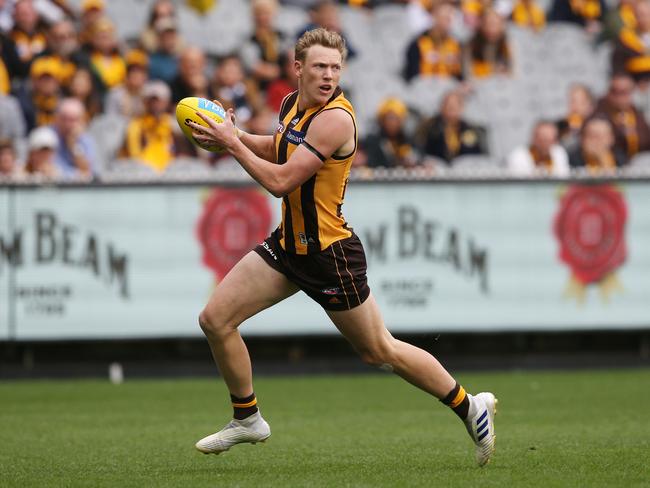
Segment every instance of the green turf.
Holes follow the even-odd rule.
[[[259,378],[255,386],[263,411],[274,432],[267,444],[237,446],[221,456],[199,454],[193,448],[194,441],[224,425],[230,412],[223,385],[217,380],[128,381],[118,387],[101,381],[0,382],[0,487],[272,487],[413,487],[631,487],[650,486],[650,370],[635,371],[472,374],[458,375],[470,392],[490,388],[500,399],[497,421],[497,451],[491,464],[482,470],[474,466],[472,446],[461,423],[446,407],[391,375],[271,378]]]

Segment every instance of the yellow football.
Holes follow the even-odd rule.
[[[204,149],[213,152],[223,152],[224,150],[221,146],[202,143],[196,140],[193,136],[193,130],[187,123],[191,121],[208,128],[208,124],[199,117],[195,112],[200,112],[216,121],[218,123],[222,123],[226,116],[225,110],[218,104],[204,98],[196,97],[186,97],[179,101],[176,107],[176,115],[177,121],[184,135],[193,143]]]

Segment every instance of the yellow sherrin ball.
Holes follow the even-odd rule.
[[[198,97],[187,97],[178,102],[176,109],[176,115],[177,121],[184,135],[194,144],[206,150],[213,152],[223,152],[224,149],[220,146],[202,143],[196,140],[193,136],[193,130],[187,123],[191,121],[208,128],[208,124],[199,117],[195,112],[200,112],[216,121],[218,123],[222,123],[226,116],[225,110],[219,105],[207,99]]]

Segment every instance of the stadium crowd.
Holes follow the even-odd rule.
[[[216,99],[235,110],[238,125],[253,133],[273,133],[282,98],[298,87],[293,68],[292,44],[301,33],[318,25],[337,31],[347,38],[350,64],[363,57],[367,45],[356,43],[356,33],[344,28],[340,13],[356,10],[369,19],[382,9],[401,9],[408,22],[408,37],[396,73],[375,72],[376,85],[393,76],[403,89],[382,98],[365,110],[369,121],[362,132],[355,169],[370,177],[377,168],[418,168],[421,174],[435,175],[454,167],[462,158],[473,157],[483,165],[496,165],[514,177],[547,176],[564,177],[579,169],[589,174],[611,174],[650,149],[650,128],[638,101],[647,100],[650,84],[650,0],[625,0],[607,5],[603,0],[556,0],[544,5],[535,0],[291,0],[252,0],[230,15],[250,15],[250,27],[231,52],[216,54],[186,40],[178,9],[194,9],[200,16],[220,7],[220,0],[148,1],[148,19],[134,39],[118,35],[120,18],[111,18],[105,0],[0,0],[0,181],[100,180],[110,170],[139,168],[155,175],[166,173],[177,161],[192,161],[192,165],[213,168],[229,164],[227,156],[198,149],[181,134],[173,114],[175,102],[190,95]],[[532,121],[527,142],[495,150],[493,132],[504,129],[490,122],[499,113],[491,113],[479,124],[464,112],[482,80],[516,79],[526,75],[523,60],[532,53],[514,51],[509,33],[527,31],[537,35],[556,23],[570,24],[584,35],[594,47],[606,46],[610,65],[604,81],[608,90],[598,98],[589,83],[570,83],[563,116],[556,119],[537,117]],[[418,82],[441,92],[434,105],[422,110],[421,101],[407,95]],[[281,26],[282,10],[303,13],[305,24],[293,31]],[[351,72],[343,89],[349,89],[352,102],[365,93]],[[145,8],[136,1],[132,8]]]

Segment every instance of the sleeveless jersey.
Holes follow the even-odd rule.
[[[351,165],[357,148],[357,135],[354,109],[338,86],[334,93],[325,105],[298,111],[298,92],[296,91],[286,96],[282,103],[279,117],[280,121],[275,140],[276,160],[278,164],[285,164],[295,149],[302,143],[308,132],[309,125],[316,115],[326,110],[341,109],[349,113],[352,118],[355,129],[355,147],[349,154],[341,156],[331,156],[325,160],[323,166],[308,180],[283,198],[282,211],[282,221],[280,227],[280,244],[285,251],[302,255],[320,252],[336,241],[353,236],[347,225],[341,211]]]

